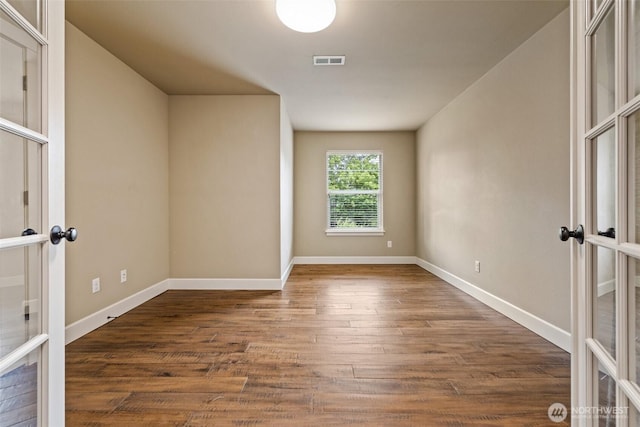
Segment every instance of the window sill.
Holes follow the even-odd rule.
[[[327,236],[357,236],[361,237],[370,236],[384,236],[386,230],[382,229],[336,229],[326,229],[325,232]]]

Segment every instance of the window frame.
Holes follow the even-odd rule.
[[[327,236],[382,236],[385,234],[383,216],[384,209],[383,208],[384,156],[382,150],[327,150],[325,158],[325,178],[326,210],[326,227],[325,232]],[[378,201],[377,207],[378,213],[378,227],[342,228],[330,227],[331,210],[330,197],[333,194],[340,194],[333,190],[329,190],[329,157],[332,155],[347,155],[350,154],[375,155],[379,156],[379,187],[377,191]],[[370,190],[366,190],[361,193],[372,194]],[[356,189],[353,194],[360,194]]]

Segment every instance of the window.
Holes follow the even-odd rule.
[[[375,151],[354,152],[338,151],[327,152],[327,202],[328,224],[327,235],[364,234],[381,235],[384,231],[382,217],[382,153]]]

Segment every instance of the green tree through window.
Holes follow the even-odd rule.
[[[329,229],[364,229],[369,230],[382,228],[381,219],[381,200],[382,154],[377,152],[342,153],[330,151],[327,155],[327,171],[328,217]]]

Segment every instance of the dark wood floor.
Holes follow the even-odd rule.
[[[67,346],[67,426],[234,426],[257,425],[290,426],[534,426],[569,425],[551,423],[547,414],[549,405],[558,401],[570,408],[570,355],[416,266],[296,266],[283,292],[251,291],[169,291]]]

